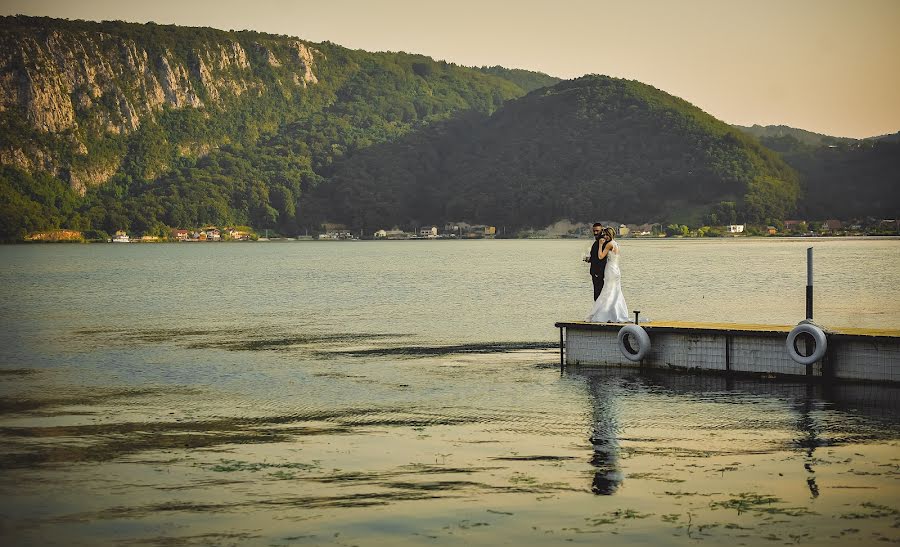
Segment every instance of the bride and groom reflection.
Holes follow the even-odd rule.
[[[593,404],[593,426],[590,438],[593,452],[589,462],[594,468],[591,490],[595,495],[612,495],[617,491],[624,478],[623,473],[619,466],[618,417],[615,408],[616,396],[614,392],[616,388],[611,383],[596,381],[592,377],[589,381],[590,394]]]
[[[886,438],[893,439],[897,433],[897,419],[900,415],[900,388],[885,386],[832,385],[789,383],[761,383],[753,379],[737,379],[729,377],[690,377],[661,374],[634,374],[617,371],[584,370],[577,373],[586,383],[591,412],[590,456],[588,462],[593,468],[590,488],[595,495],[614,495],[622,488],[626,475],[621,463],[623,449],[621,442],[623,432],[621,411],[625,398],[647,390],[667,397],[706,398],[716,403],[739,404],[746,400],[752,403],[762,398],[787,404],[781,407],[794,417],[780,423],[794,433],[781,450],[791,452],[801,450],[806,486],[812,498],[820,496],[820,486],[817,482],[815,467],[820,462],[815,453],[818,448],[842,443],[839,439],[845,436],[840,415],[846,414],[847,426],[858,427],[860,422],[867,424],[867,435],[876,435],[880,431]],[[746,427],[757,428],[756,420],[765,419],[752,413],[747,415],[749,422]],[[827,410],[838,414],[827,418],[820,413]]]

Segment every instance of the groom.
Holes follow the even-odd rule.
[[[594,302],[599,297],[604,285],[604,276],[607,259],[598,259],[601,242],[603,241],[602,232],[603,228],[602,224],[598,222],[593,224],[592,230],[595,240],[591,248],[590,257],[586,261],[590,263],[590,273],[592,280],[594,292]]]

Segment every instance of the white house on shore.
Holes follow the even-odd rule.
[[[730,233],[743,233],[744,231],[745,225],[743,224],[731,224],[733,225],[728,225],[727,230]]]

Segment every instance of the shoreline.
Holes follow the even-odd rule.
[[[514,240],[521,241],[533,240],[544,241],[569,241],[573,240],[592,241],[591,237],[526,237],[518,238],[514,237],[502,238],[416,238],[394,239],[374,238],[338,240],[331,239],[321,240],[315,239],[273,238],[263,241],[242,240],[228,241],[179,241],[175,240],[153,241],[129,241],[128,244],[154,245],[159,244],[193,244],[226,243],[230,244],[241,243],[338,243],[361,242],[394,242],[417,241],[490,241],[497,240],[510,241]],[[752,240],[830,240],[837,239],[860,240],[887,240],[900,239],[900,235],[882,234],[867,235],[863,234],[852,235],[779,236],[781,235],[755,236],[686,237],[682,236],[667,236],[655,237],[651,236],[621,237],[616,239],[631,241],[657,241],[661,240],[672,241],[678,240],[693,241]],[[0,242],[2,246],[25,245],[66,244],[104,244],[117,243],[104,240],[25,240]]]

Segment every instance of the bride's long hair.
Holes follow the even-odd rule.
[[[614,229],[610,227],[607,227],[603,229],[602,233],[604,236],[608,236],[610,241],[614,240],[615,238],[615,233]]]

